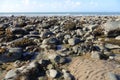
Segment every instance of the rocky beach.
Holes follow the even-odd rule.
[[[4,17],[0,16],[0,80],[120,80],[120,16],[38,16],[34,17],[22,16],[17,16],[11,15],[13,16]]]

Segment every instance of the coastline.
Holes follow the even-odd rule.
[[[0,74],[0,79],[5,79],[10,80],[8,79],[17,80],[54,80],[52,79],[64,80],[109,80],[113,78],[117,80],[116,76],[120,76],[120,62],[119,64],[120,58],[120,16],[116,15],[99,16],[92,15],[94,16],[72,16],[69,15],[67,16],[63,14],[65,16],[56,16],[52,14],[52,16],[39,16],[35,15],[35,16],[17,15],[11,15],[10,13],[10,16],[4,16],[0,17]]]
[[[2,12],[1,14],[0,12],[0,16],[8,16],[8,17],[12,15],[17,16],[26,16],[30,17],[35,16],[120,16],[120,12]]]

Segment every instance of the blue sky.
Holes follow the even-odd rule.
[[[120,12],[120,0],[1,0],[0,3],[0,12]]]

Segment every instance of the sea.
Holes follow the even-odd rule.
[[[0,16],[13,16],[11,15],[18,16],[120,16],[120,12],[0,12]]]

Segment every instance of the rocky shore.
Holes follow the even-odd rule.
[[[37,17],[15,16],[12,16],[8,17],[0,17],[0,80],[120,80],[120,16],[53,16],[49,17],[45,16]]]

